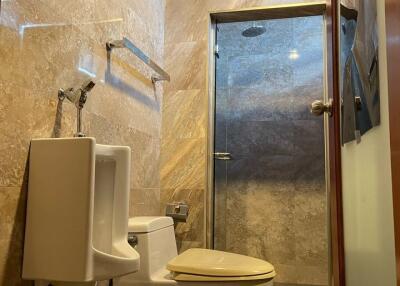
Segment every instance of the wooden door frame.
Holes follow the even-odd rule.
[[[327,64],[328,68],[327,75],[328,81],[327,85],[328,91],[328,98],[333,99],[333,104],[332,117],[329,118],[329,145],[329,170],[330,190],[329,194],[330,198],[331,237],[332,277],[332,285],[337,286],[345,286],[345,270],[343,218],[342,195],[341,143],[340,135],[341,133],[340,121],[341,111],[340,86],[339,76],[340,74],[340,54],[339,37],[340,33],[339,26],[339,0],[328,0],[326,14],[327,36]]]
[[[400,85],[399,81],[400,69],[400,0],[385,0],[386,25],[387,63],[388,68],[389,124],[390,136],[391,158],[393,205],[394,223],[395,245],[396,268],[397,280],[397,285],[400,286],[400,175],[400,128]]]

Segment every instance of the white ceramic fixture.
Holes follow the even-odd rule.
[[[113,285],[126,286],[160,286],[165,285],[188,286],[220,286],[224,285],[235,286],[272,286],[275,275],[274,267],[266,261],[242,255],[213,250],[203,249],[190,249],[178,256],[175,238],[173,220],[169,217],[135,217],[130,219],[128,228],[130,237],[135,243],[134,247],[139,252],[141,259],[141,266],[138,272],[118,278]]]
[[[130,163],[130,148],[121,146],[109,146],[96,144],[95,138],[68,138],[64,139],[40,139],[31,141],[29,170],[28,201],[22,278],[39,281],[36,285],[48,285],[48,282],[61,281],[66,283],[55,282],[51,285],[75,285],[69,282],[88,282],[108,279],[137,271],[139,267],[139,254],[127,243]]]

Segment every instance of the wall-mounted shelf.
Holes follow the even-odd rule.
[[[122,40],[120,40],[110,41],[106,43],[106,48],[108,52],[110,52],[114,49],[117,48],[126,48],[129,50],[142,61],[147,65],[153,69],[157,74],[152,76],[152,82],[154,83],[158,81],[170,81],[170,75],[165,71],[157,64],[142,51],[133,43],[128,39],[124,37]]]

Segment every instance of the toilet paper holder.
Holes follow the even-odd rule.
[[[189,214],[189,207],[186,203],[182,202],[177,202],[179,203],[170,203],[166,205],[166,216],[172,217],[175,223],[176,222],[186,222]]]

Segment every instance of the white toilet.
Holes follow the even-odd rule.
[[[135,217],[130,219],[128,229],[131,241],[137,241],[132,244],[140,255],[140,268],[138,272],[117,278],[114,285],[129,286],[152,286],[165,285],[214,286],[218,285],[243,286],[272,286],[275,275],[274,267],[269,263],[263,260],[241,255],[220,251],[204,249],[189,249],[178,256],[175,238],[173,220],[169,217]]]

